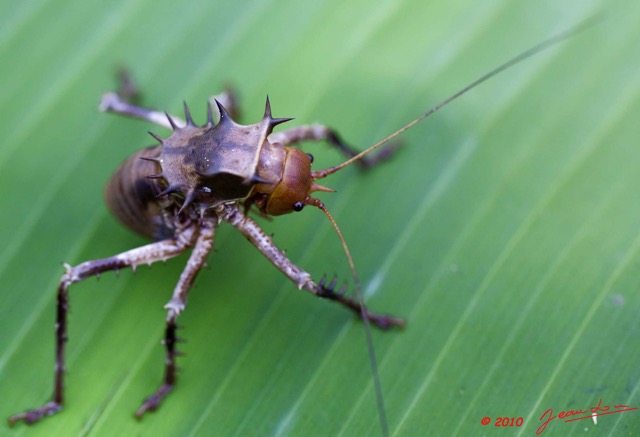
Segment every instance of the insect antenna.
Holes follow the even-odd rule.
[[[370,322],[368,318],[364,298],[359,279],[354,262],[345,239],[336,222],[323,203],[319,199],[309,198],[304,203],[317,207],[326,215],[339,238],[349,265],[354,283],[355,294],[360,306],[360,316],[364,324],[367,347],[371,372],[373,377],[376,400],[382,435],[389,436],[388,427],[381,383],[379,375],[376,356],[372,338]]]
[[[591,17],[572,28],[547,39],[520,53],[477,79],[448,97],[396,131],[375,144],[338,165],[324,170],[312,171],[312,176],[314,180],[326,177],[359,160],[368,154],[384,145],[429,116],[484,82],[515,65],[574,35],[580,31],[584,30],[595,24],[597,17]],[[371,370],[375,387],[376,399],[381,429],[383,436],[388,436],[388,424],[386,416],[386,412],[377,363],[371,332],[370,323],[368,319],[362,291],[356,269],[345,239],[334,219],[321,201],[314,198],[308,198],[304,203],[319,208],[327,216],[340,240],[349,264],[354,283],[356,298],[360,306],[360,314],[365,326],[365,332]]]
[[[596,23],[597,17],[591,17],[572,28],[547,39],[520,53],[477,79],[471,83],[445,99],[412,121],[380,141],[372,146],[366,149],[344,162],[336,166],[325,169],[312,172],[314,179],[320,179],[332,174],[353,163],[392,140],[421,121],[466,93],[486,81],[515,65],[556,44],[563,41],[577,33],[590,27]]]

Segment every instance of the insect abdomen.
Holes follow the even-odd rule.
[[[155,159],[159,158],[161,151],[161,146],[153,146],[142,150],[134,154],[121,164],[109,181],[104,192],[106,203],[113,214],[126,226],[137,233],[155,240],[159,240],[173,236],[174,230],[164,219],[161,206],[156,196],[162,191],[163,187],[160,180],[147,177],[158,173],[159,165],[155,162],[140,158],[148,158]]]

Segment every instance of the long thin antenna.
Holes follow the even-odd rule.
[[[572,28],[547,39],[522,52],[504,63],[493,69],[442,101],[400,129],[339,165],[323,170],[311,172],[314,180],[326,177],[357,161],[366,155],[384,145],[429,116],[479,85],[515,65],[554,45],[563,41],[579,32],[584,30],[595,24],[598,17],[591,17]],[[389,432],[383,395],[369,321],[366,315],[366,309],[360,284],[354,263],[345,240],[336,222],[320,200],[309,197],[304,203],[318,207],[323,211],[330,221],[336,232],[341,242],[351,270],[358,301],[360,305],[361,317],[365,325],[365,331],[370,363],[370,367],[373,377],[382,435],[386,437]]]
[[[327,216],[340,240],[349,265],[354,283],[355,292],[360,306],[360,315],[365,327],[365,333],[371,371],[373,378],[376,396],[376,400],[382,435],[385,437],[389,435],[384,400],[381,383],[378,370],[377,361],[371,333],[371,328],[369,320],[367,316],[363,295],[354,262],[345,239],[336,222],[324,205],[320,200],[314,198],[310,198],[304,203],[317,207]]]
[[[577,33],[590,27],[596,22],[596,17],[591,17],[569,30],[558,34],[522,52],[479,78],[433,107],[406,125],[377,143],[361,152],[339,165],[324,170],[314,171],[313,175],[315,179],[323,178],[338,171],[347,166],[357,161],[366,155],[387,143],[413,126],[464,94],[503,71],[548,48],[563,41]]]

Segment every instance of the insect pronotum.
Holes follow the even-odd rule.
[[[215,100],[217,115],[209,103],[206,123],[201,126],[195,124],[185,103],[185,120],[138,106],[129,101],[124,93],[108,93],[103,96],[101,110],[136,117],[173,130],[167,139],[150,132],[159,144],[136,152],[124,162],[111,178],[105,192],[107,204],[116,217],[133,230],[155,241],[149,244],[111,257],[84,262],[75,266],[65,265],[65,272],[58,285],[55,336],[56,347],[53,397],[44,406],[12,416],[8,420],[10,425],[20,421],[30,424],[61,411],[64,401],[65,344],[67,340],[68,289],[70,285],[104,272],[170,259],[192,248],[191,254],[168,303],[164,343],[166,350],[165,375],[158,389],[143,401],[136,413],[137,418],[156,409],[175,386],[177,374],[177,318],[185,308],[189,291],[212,248],[216,230],[223,221],[229,223],[243,235],[278,269],[300,289],[317,296],[335,301],[357,314],[364,321],[382,434],[388,433],[384,404],[369,327],[370,322],[383,330],[404,326],[404,320],[389,315],[370,312],[365,305],[353,261],[342,233],[322,202],[310,195],[317,191],[334,191],[315,182],[355,163],[366,169],[388,158],[396,148],[387,144],[405,131],[462,95],[506,69],[563,40],[590,24],[586,22],[568,31],[553,37],[523,52],[476,80],[379,142],[359,153],[344,143],[335,131],[319,124],[299,126],[273,134],[273,128],[291,119],[272,117],[270,102],[267,97],[263,119],[252,125],[239,125],[231,118],[237,107],[232,94],[227,92]],[[248,214],[251,210],[262,216],[276,216],[302,210],[306,206],[318,207],[328,217],[340,240],[353,276],[355,297],[348,296],[344,286],[336,291],[336,279],[315,282],[307,272],[292,262],[275,245],[272,240]],[[347,161],[323,170],[311,170],[312,156],[293,146],[300,141],[326,141],[348,157]],[[385,145],[375,156],[366,156]]]

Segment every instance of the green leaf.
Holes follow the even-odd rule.
[[[638,407],[640,368],[640,201],[640,123],[640,3],[594,0],[579,2],[536,1],[345,1],[154,2],[147,0],[104,2],[33,0],[0,4],[0,121],[0,182],[4,211],[0,216],[0,414],[7,416],[48,401],[52,387],[55,292],[63,261],[73,264],[118,253],[146,243],[114,221],[103,205],[101,190],[119,162],[151,141],[146,130],[167,134],[143,122],[97,113],[99,95],[115,86],[114,68],[126,65],[143,88],[145,104],[179,114],[182,100],[188,101],[197,120],[204,121],[206,98],[229,83],[238,90],[247,124],[259,119],[268,93],[275,117],[296,117],[294,124],[325,122],[358,148],[369,146],[510,57],[597,14],[596,25],[481,85],[401,136],[404,146],[392,161],[366,173],[350,167],[325,180],[338,193],[321,195],[350,245],[370,308],[407,318],[405,331],[372,332],[391,435],[534,435],[544,411],[586,410],[598,404]],[[299,292],[228,225],[220,229],[208,271],[201,272],[181,321],[186,342],[178,386],[159,410],[137,423],[132,414],[162,379],[164,309],[186,257],[72,286],[65,411],[30,428],[23,424],[0,430],[2,435],[377,435],[380,427],[362,324],[339,307]],[[318,278],[325,273],[349,280],[350,273],[338,240],[322,213],[310,209],[262,224],[291,259]],[[639,411],[632,411],[571,422],[551,420],[543,435],[639,435]],[[318,169],[339,163],[343,157],[321,144],[308,144]],[[497,418],[514,418],[514,427],[494,429]]]

